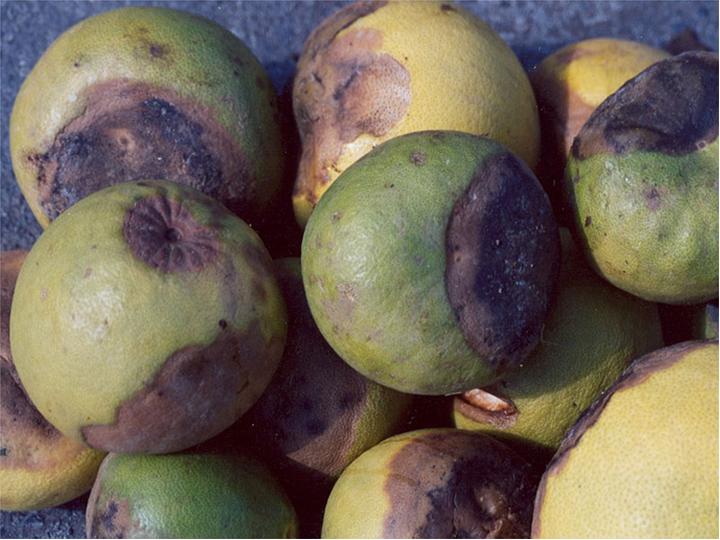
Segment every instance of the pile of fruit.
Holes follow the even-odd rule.
[[[17,182],[44,232],[29,252],[2,253],[0,460],[0,508],[7,510],[39,509],[67,502],[91,489],[85,518],[87,537],[627,537],[718,537],[718,55],[704,50],[666,52],[623,40],[594,39],[567,46],[548,57],[528,76],[509,47],[489,26],[457,5],[437,2],[356,2],[329,16],[307,39],[290,95],[302,151],[293,152],[293,130],[263,68],[237,36],[207,20],[171,9],[134,7],[110,11],[83,21],[62,34],[38,61],[17,95],[11,119],[11,154]]]

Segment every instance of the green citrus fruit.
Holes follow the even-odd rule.
[[[297,530],[295,513],[288,499],[278,484],[260,463],[246,457],[206,453],[181,453],[155,456],[110,454],[102,464],[89,499],[86,516],[86,533],[88,538],[294,538]]]
[[[565,433],[589,405],[614,382],[633,359],[662,346],[660,321],[656,306],[616,289],[600,278],[585,264],[581,253],[574,245],[567,230],[561,229],[563,252],[557,295],[545,322],[540,345],[523,365],[505,375],[490,387],[472,390],[454,399],[454,420],[457,428],[487,431],[494,434],[521,438],[554,451],[559,445]]]
[[[656,63],[626,84],[596,109],[575,140],[566,170],[565,186],[573,212],[575,229],[590,261],[600,274],[617,287],[648,300],[673,304],[699,303],[718,297],[718,58],[716,53],[690,52]]]
[[[322,534],[323,538],[521,538],[529,534],[533,498],[537,481],[526,462],[503,444],[484,434],[445,428],[414,431],[389,438],[361,455],[342,474],[333,489],[326,508]]]
[[[269,77],[247,47],[229,31],[206,19],[177,10],[149,7],[132,7],[108,11],[82,21],[63,33],[46,51],[28,75],[15,99],[10,126],[12,164],[20,187],[37,220],[44,227],[68,207],[89,194],[113,183],[154,178],[176,181],[203,191],[246,219],[255,221],[279,190],[283,165],[276,99]]]
[[[662,349],[635,360],[614,385],[590,407],[568,433],[542,479],[536,499],[532,530],[534,538],[712,538],[718,537],[718,342],[684,342]]]
[[[101,450],[129,452],[171,452],[195,445],[228,427],[255,402],[266,387],[280,360],[286,332],[285,306],[271,269],[271,260],[258,236],[246,225],[217,202],[188,187],[169,182],[151,181],[119,184],[93,194],[62,214],[40,237],[29,254],[18,279],[11,314],[11,344],[19,377],[37,409],[64,434]]]
[[[302,270],[308,302],[320,331],[337,353],[360,373],[379,383],[401,391],[420,394],[448,394],[487,384],[508,368],[521,362],[537,344],[557,272],[559,245],[557,229],[546,194],[530,170],[503,146],[484,138],[457,132],[419,132],[398,137],[381,145],[346,170],[322,198],[307,225],[302,247]]]

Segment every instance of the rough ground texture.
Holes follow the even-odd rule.
[[[1,139],[0,182],[0,247],[4,250],[31,247],[40,230],[17,187],[10,163],[8,143],[8,122],[13,101],[22,81],[47,46],[65,29],[89,15],[124,5],[160,5],[179,8],[206,16],[224,25],[245,41],[266,68],[279,91],[291,78],[304,41],[313,27],[344,3],[339,1],[321,2],[270,1],[256,2],[185,1],[153,2],[110,1],[102,2],[0,0],[0,86],[1,102],[0,135]],[[511,46],[528,70],[556,48],[581,39],[604,36],[632,39],[656,46],[663,46],[677,33],[687,27],[694,29],[702,41],[716,50],[718,38],[718,3],[711,1],[676,2],[670,1],[578,1],[568,2],[504,0],[466,2],[462,4],[489,22]],[[84,537],[83,517],[84,499],[57,508],[40,512],[0,512],[0,538],[24,537],[37,538]]]

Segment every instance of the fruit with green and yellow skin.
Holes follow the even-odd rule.
[[[531,167],[535,167],[539,154],[540,135],[536,102],[527,76],[513,51],[489,25],[458,5],[447,2],[358,1],[348,5],[323,21],[308,38],[299,61],[293,89],[293,105],[302,141],[302,151],[293,200],[297,220],[303,227],[321,196],[345,169],[380,143],[406,133],[429,130],[456,130],[487,136],[504,144]]]
[[[717,297],[718,291],[718,57],[716,53],[689,52],[655,64],[627,83],[598,107],[575,139],[566,170],[564,186],[573,215],[574,229],[590,262],[601,275],[617,287],[647,300],[671,304],[688,304],[704,302]]]
[[[537,493],[532,530],[533,538],[713,538],[718,536],[718,341],[686,342],[662,349],[635,360],[613,386],[589,408],[568,433],[544,475]]]
[[[545,193],[528,167],[504,147],[488,139],[464,133],[439,131],[408,134],[384,143],[347,169],[326,193],[308,222],[302,245],[302,271],[308,303],[320,331],[340,357],[369,379],[400,391],[417,394],[450,394],[489,384],[503,371],[523,361],[537,344],[553,288],[559,260],[558,231]]]
[[[70,501],[89,490],[104,455],[62,435],[40,415],[23,391],[16,373],[10,352],[9,333],[10,310],[16,279],[27,253],[23,251],[0,252],[0,397],[0,486],[0,509],[5,510],[23,511],[47,508]]]
[[[538,102],[542,135],[541,145],[543,158],[539,166],[538,175],[549,194],[556,212],[566,211],[562,198],[562,179],[567,157],[575,137],[595,109],[626,82],[654,63],[670,57],[668,52],[637,42],[613,38],[594,38],[570,44],[554,52],[545,58],[529,76]]]
[[[540,344],[523,365],[508,373],[490,387],[472,390],[454,398],[454,421],[457,428],[484,431],[498,436],[519,438],[554,452],[561,442],[565,433],[592,402],[617,379],[631,361],[641,355],[663,346],[660,320],[656,306],[621,291],[601,279],[586,265],[581,252],[575,246],[567,229],[561,229],[563,252],[556,296],[544,325]]]
[[[108,11],[79,22],[56,39],[27,76],[15,100],[10,123],[11,156],[17,181],[38,222],[45,227],[68,207],[89,194],[113,183],[155,178],[184,183],[214,197],[245,219],[255,222],[279,191],[283,165],[276,97],[269,78],[249,49],[234,34],[207,19],[172,9],[149,7],[131,7]]]
[[[86,517],[86,533],[88,538],[294,538],[297,530],[297,520],[291,504],[277,482],[260,463],[247,457],[207,453],[181,453],[168,455],[133,455],[109,454],[102,464],[88,502]]]
[[[29,254],[18,279],[11,314],[11,344],[18,373],[26,391],[40,412],[62,433],[95,448],[111,451],[161,453],[181,450],[209,438],[231,425],[254,403],[267,386],[280,360],[286,333],[285,305],[272,273],[271,260],[258,236],[241,220],[216,201],[184,185],[162,181],[117,184],[87,197],[62,214],[40,237]]]
[[[532,474],[530,465],[506,446],[487,435],[448,428],[413,431],[389,438],[363,454],[346,469],[335,484],[326,507],[322,533],[323,538],[521,538],[528,536],[537,477]]]
[[[314,322],[305,298],[299,258],[274,260],[274,271],[288,308],[288,338],[280,367],[267,389],[253,407],[238,424],[219,437],[235,442],[236,447],[249,447],[260,454],[278,475],[290,495],[301,518],[301,525],[308,526],[310,521],[316,522],[318,534],[325,503],[333,482],[350,463],[363,452],[387,437],[399,431],[412,403],[412,396],[395,391],[372,382],[355,371],[338,357],[319,332]]]

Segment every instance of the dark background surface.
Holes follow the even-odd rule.
[[[344,2],[285,2],[273,1],[235,2],[199,1],[141,2],[119,1],[0,1],[0,89],[1,93],[0,226],[0,247],[4,250],[21,248],[29,249],[41,231],[17,187],[10,163],[8,141],[8,122],[14,98],[23,80],[43,52],[58,35],[73,24],[90,15],[125,5],[159,5],[181,9],[205,16],[227,27],[244,41],[264,65],[279,91],[292,79],[295,62],[310,31],[325,17],[340,7]],[[496,0],[459,3],[485,19],[510,45],[528,70],[545,56],[565,44],[593,37],[620,37],[662,47],[677,33],[688,27],[694,29],[704,43],[717,51],[718,31],[718,3],[714,1],[531,1]],[[39,512],[0,512],[0,538],[25,537],[84,537],[84,497],[63,506]]]

